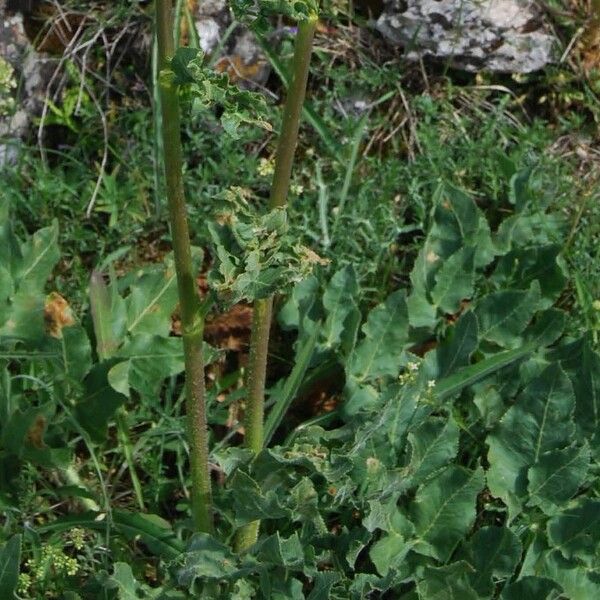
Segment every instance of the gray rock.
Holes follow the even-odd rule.
[[[539,10],[534,0],[388,0],[384,11],[377,20],[376,27],[391,43],[402,46],[408,59],[416,60],[424,56],[431,56],[449,61],[452,66],[469,71],[488,70],[492,71],[525,73],[539,70],[555,59],[555,38],[544,29]]]
[[[25,34],[21,15],[4,12],[0,15],[0,55],[14,68],[16,80],[20,83],[16,92],[16,109],[9,114],[0,115],[0,167],[13,162],[16,158],[20,141],[28,134],[33,118],[41,113],[45,100],[47,86],[56,65],[56,59],[52,59],[39,54],[34,50]]]

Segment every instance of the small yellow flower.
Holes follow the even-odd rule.
[[[262,177],[267,177],[272,176],[274,172],[275,166],[274,160],[272,158],[268,159],[264,158],[260,158],[257,170],[258,174]]]

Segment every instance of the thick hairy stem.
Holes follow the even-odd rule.
[[[285,103],[281,130],[276,153],[276,163],[270,198],[270,208],[285,206],[289,189],[302,109],[306,90],[313,39],[317,21],[316,17],[300,23],[294,49],[293,78]],[[264,400],[268,347],[273,301],[272,297],[255,301],[246,386],[247,392],[247,401],[245,427],[245,443],[256,454],[262,450],[264,439]],[[241,552],[251,546],[257,539],[260,522],[257,521],[242,527],[236,537],[236,549]]]
[[[156,9],[160,72],[159,81],[163,127],[163,139],[166,185],[180,307],[186,378],[186,409],[192,484],[192,511],[195,527],[198,531],[212,532],[212,512],[211,485],[208,458],[208,437],[206,420],[203,353],[203,321],[194,273],[184,193],[182,173],[183,160],[180,133],[180,113],[177,89],[168,62],[174,53],[172,14],[172,4],[170,0],[157,0]]]
[[[287,197],[290,184],[294,156],[297,144],[299,127],[306,89],[313,41],[317,18],[300,22],[297,35],[294,51],[292,82],[289,88],[283,115],[281,133],[278,142],[276,154],[276,163],[270,197],[271,209],[287,204]]]

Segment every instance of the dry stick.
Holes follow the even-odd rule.
[[[163,138],[166,185],[180,306],[186,378],[186,409],[192,485],[192,513],[196,531],[213,532],[211,485],[208,458],[208,439],[206,418],[203,349],[203,331],[204,323],[194,275],[183,185],[182,170],[183,161],[180,131],[180,113],[178,97],[178,87],[174,81],[174,74],[170,69],[168,61],[174,54],[172,7],[171,0],[157,0],[156,7],[157,34],[160,76],[159,82],[163,127]]]
[[[316,16],[299,23],[294,51],[293,68],[293,78],[284,107],[281,132],[277,147],[275,169],[270,197],[270,209],[286,206],[304,98],[306,90],[313,39],[317,20]],[[273,295],[267,298],[256,300],[254,306],[246,387],[247,391],[247,402],[245,424],[245,444],[255,455],[263,449],[264,433],[264,399],[269,337],[273,304]],[[257,541],[260,522],[256,521],[243,526],[237,533],[235,544],[238,551],[244,551]]]

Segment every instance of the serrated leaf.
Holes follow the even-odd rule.
[[[431,295],[434,305],[446,313],[452,314],[459,310],[461,301],[472,297],[475,276],[474,267],[474,260],[475,252],[473,247],[463,247],[445,260],[435,275],[435,285],[431,291]]]
[[[436,192],[434,215],[434,224],[429,235],[430,246],[429,251],[443,259],[447,259],[463,246],[469,246],[475,249],[474,263],[476,268],[481,268],[490,263],[494,256],[494,250],[491,239],[490,229],[486,219],[471,197],[461,190],[445,182]]]
[[[536,600],[557,600],[561,594],[562,588],[555,582],[548,578],[532,576],[521,577],[518,581],[505,587],[500,595],[501,600],[521,600],[525,599]]]
[[[15,596],[18,581],[21,550],[21,535],[15,535],[4,544],[0,550],[0,597],[7,600],[12,600]]]
[[[541,295],[540,308],[549,308],[558,297],[564,288],[566,282],[565,269],[559,255],[561,247],[557,245],[537,246],[513,250],[499,260],[490,280],[502,289],[511,288],[527,290],[534,281],[539,282]]]
[[[478,346],[478,324],[474,312],[470,311],[463,314],[452,328],[449,328],[447,337],[436,349],[427,353],[423,365],[429,379],[437,380],[448,376],[459,368],[470,364],[471,356]]]
[[[459,429],[453,418],[432,417],[408,434],[408,438],[411,448],[411,455],[410,462],[407,468],[407,475],[410,479],[411,485],[417,485],[423,482],[430,476],[448,463],[455,457],[458,450]]]
[[[116,354],[116,358],[125,359],[111,367],[108,373],[108,380],[115,391],[128,396],[131,388],[148,400],[157,400],[159,396],[159,389],[164,379],[170,376],[176,375],[184,371],[184,357],[182,339],[175,337],[164,337],[143,334],[134,336],[125,342]],[[205,364],[209,364],[216,358],[217,354],[208,344],[204,344],[204,356]]]
[[[358,285],[355,272],[353,266],[347,266],[335,273],[326,287],[323,296],[323,304],[326,315],[323,331],[324,339],[323,343],[327,349],[335,347],[340,343],[345,330],[345,324],[346,320],[352,311],[357,309],[355,302],[358,292]]]
[[[91,275],[89,287],[90,308],[96,341],[96,349],[99,359],[103,361],[113,356],[121,343],[126,327],[126,309],[124,300],[118,295],[114,281],[109,287],[104,280],[103,274],[95,270]]]
[[[395,376],[398,372],[401,360],[401,354],[408,339],[408,315],[404,290],[398,290],[390,295],[385,302],[374,308],[369,314],[367,320],[362,329],[364,337],[358,344],[349,361],[347,369],[353,378],[359,382],[365,382],[386,375]]]
[[[581,436],[584,436],[590,440],[595,456],[600,460],[600,355],[593,351],[587,339],[583,344],[581,354],[577,359],[577,366],[572,378],[576,398],[575,415],[576,423]]]
[[[538,282],[534,282],[529,290],[525,291],[519,290],[504,290],[487,295],[477,302],[474,311],[478,321],[480,338],[485,340],[493,342],[505,348],[513,348],[522,343],[522,333],[539,307],[540,293]]]
[[[178,572],[178,580],[181,585],[190,586],[195,579],[202,579],[224,580],[236,578],[240,573],[237,556],[226,546],[207,533],[196,533],[192,539],[188,549],[184,555],[184,565]]]
[[[94,366],[84,381],[84,391],[75,408],[75,412],[78,422],[90,435],[95,442],[100,443],[106,440],[107,426],[118,408],[126,402],[127,396],[119,392],[109,383],[108,374],[118,359],[109,361],[98,363]]]
[[[48,423],[54,415],[56,410],[54,403],[48,402],[39,406],[30,406],[25,409],[18,409],[13,412],[8,421],[2,425],[2,447],[15,456],[47,468],[64,468],[69,464],[71,455],[69,448],[54,448],[47,446],[44,438]]]
[[[340,574],[333,572],[320,572],[315,576],[313,588],[307,598],[307,600],[329,600],[331,597],[331,590],[335,583],[341,579]]]
[[[590,459],[589,445],[585,443],[581,446],[572,446],[564,449],[554,450],[540,456],[539,460],[528,470],[528,491],[531,498],[530,502],[539,506],[546,512],[551,511],[574,496],[585,478],[588,470]]]
[[[467,562],[460,561],[440,567],[436,567],[426,566],[423,570],[423,576],[415,582],[418,594],[419,600],[479,600],[480,597],[471,586],[469,582],[469,576],[473,570]]]
[[[565,559],[577,558],[592,563],[600,548],[600,500],[588,498],[584,498],[573,508],[567,510],[549,520],[547,526],[548,542],[563,555]]]
[[[407,300],[407,306],[409,314],[409,322],[412,327],[424,327],[433,329],[436,323],[436,309],[431,303],[428,298],[428,291],[431,286],[430,280],[433,276],[434,268],[431,263],[435,264],[440,259],[435,253],[427,251],[427,243],[419,252],[410,275],[412,286],[412,290]]]
[[[319,280],[314,276],[310,276],[305,279],[295,284],[287,301],[282,307],[278,315],[278,320],[283,329],[300,329],[302,334],[307,325],[306,321],[318,321],[321,317],[321,312],[317,306],[316,298],[319,292]]]
[[[469,541],[468,550],[470,561],[474,568],[474,572],[470,577],[471,584],[482,596],[487,597],[491,596],[497,581],[510,580],[521,558],[522,548],[521,544],[515,533],[506,527],[494,527],[488,526],[478,530]]]
[[[125,300],[127,315],[127,332],[131,335],[139,335],[144,334],[167,337],[172,329],[171,317],[178,301],[175,269],[171,267],[163,267],[144,272],[130,285],[130,292]]]
[[[489,446],[488,459],[490,465],[487,475],[488,485],[492,494],[511,506],[513,511],[517,509],[517,498],[524,497],[527,490],[527,470],[537,462],[545,453],[562,448],[570,443],[575,429],[572,417],[574,406],[574,398],[572,386],[564,371],[558,365],[549,365],[538,377],[534,378],[519,396],[514,405],[507,412],[496,429],[486,438]]]
[[[455,547],[471,526],[476,514],[476,499],[484,484],[483,472],[480,467],[473,471],[452,465],[435,478],[418,489],[410,511],[410,517],[415,525],[417,538],[416,551],[443,561],[447,561]]]
[[[257,482],[247,474],[239,469],[234,475],[231,481],[230,488],[230,495],[235,516],[236,524],[240,526],[255,520],[264,520],[281,518],[290,516],[289,511],[283,507],[280,500],[273,490],[263,492]]]
[[[130,565],[120,562],[116,562],[114,565],[114,572],[108,581],[109,587],[117,589],[118,597],[121,600],[139,600],[140,596],[138,594],[139,584],[134,577]]]
[[[13,278],[21,294],[39,293],[43,290],[46,283],[60,257],[58,242],[58,223],[55,219],[51,226],[39,230],[25,243],[21,247],[21,259],[13,269]]]
[[[527,343],[534,343],[541,347],[549,346],[561,337],[565,328],[567,315],[564,311],[555,308],[551,308],[535,314],[535,322],[525,330],[523,337]]]
[[[261,563],[267,563],[288,568],[302,568],[304,561],[304,555],[303,546],[296,532],[288,538],[282,538],[277,532],[260,543],[260,547],[256,553]]]
[[[92,366],[91,346],[85,329],[80,325],[73,325],[62,329],[62,337],[58,341],[62,347],[61,357],[62,361],[61,369],[66,376],[75,381],[82,381]]]
[[[546,577],[556,582],[560,585],[564,592],[561,597],[565,597],[571,600],[591,600],[589,599],[600,597],[600,579],[595,565],[588,567],[584,566],[579,563],[565,559],[557,550],[546,553],[538,568],[539,575]]]
[[[371,508],[371,514],[365,522],[368,528],[370,520],[374,526],[377,521],[377,527],[387,532],[373,544],[369,552],[369,556],[381,576],[386,576],[390,570],[398,568],[403,562],[407,554],[415,544],[414,540],[407,539],[414,531],[414,527],[398,509],[391,503],[385,508],[376,502]],[[381,522],[378,517],[381,516],[382,508],[387,514]]]
[[[194,75],[188,68],[189,63],[198,58],[201,62],[204,58],[204,54],[199,48],[187,47],[178,47],[170,62],[170,65],[175,75],[175,85],[182,85],[195,82]]]

